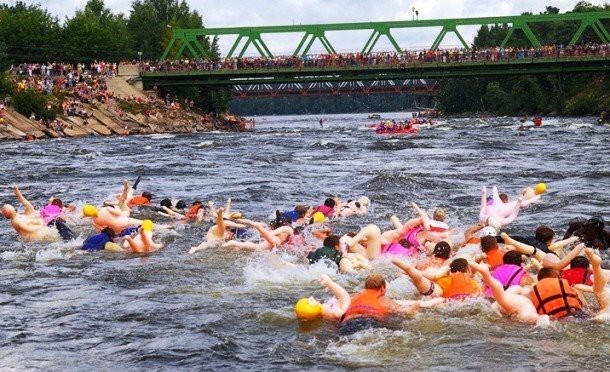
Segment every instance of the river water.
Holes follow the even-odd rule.
[[[497,370],[606,370],[610,339],[610,326],[581,320],[541,329],[495,315],[483,299],[434,310],[424,310],[412,318],[392,320],[387,328],[340,336],[334,323],[297,324],[291,308],[299,297],[313,295],[322,300],[328,297],[317,282],[321,273],[329,273],[351,292],[358,291],[365,275],[339,275],[322,263],[286,270],[269,254],[211,249],[191,257],[186,251],[201,241],[210,224],[182,226],[156,237],[166,245],[161,251],[145,256],[104,253],[81,253],[77,246],[94,230],[83,220],[74,229],[82,236],[76,243],[22,244],[5,219],[0,225],[0,368],[59,370],[140,370],[144,369],[241,370],[345,369],[359,367],[374,369]],[[480,187],[496,185],[514,197],[524,187],[545,180],[549,188],[541,204],[522,212],[510,231],[530,235],[539,224],[546,223],[562,234],[572,218],[606,213],[610,198],[610,129],[594,126],[594,118],[547,119],[543,128],[517,131],[517,118],[466,119],[442,119],[439,125],[408,136],[379,136],[364,127],[373,121],[356,114],[327,116],[321,129],[316,116],[257,117],[257,131],[244,134],[213,133],[74,139],[0,143],[0,199],[16,204],[9,185],[20,184],[25,195],[40,207],[51,194],[80,205],[99,202],[119,191],[121,180],[143,176],[140,189],[152,191],[157,202],[166,197],[212,200],[219,206],[230,195],[235,208],[252,218],[266,221],[276,208],[289,209],[301,201],[314,205],[335,194],[347,199],[367,195],[373,203],[367,216],[332,223],[340,234],[372,221],[387,229],[392,212],[404,220],[414,215],[409,207],[411,200],[428,210],[441,205],[447,212],[449,225],[464,227],[477,221]],[[389,295],[396,298],[417,298],[413,286],[384,259],[374,265],[389,279]],[[289,254],[280,253],[285,259],[295,261]]]

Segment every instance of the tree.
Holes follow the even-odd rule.
[[[109,9],[105,8],[103,0],[89,0],[84,10],[78,10],[72,18],[67,20],[63,32],[63,38],[66,49],[66,60],[72,62],[100,60],[118,61],[133,58],[132,44],[131,37],[127,28],[127,23],[122,14],[116,15],[112,14]]]
[[[4,42],[7,51],[6,53],[11,62],[46,62],[56,59],[62,55],[60,36],[61,29],[58,22],[57,18],[52,16],[44,9],[39,5],[27,5],[21,1],[17,1],[12,7],[5,4],[0,5],[0,39]]]
[[[176,0],[135,0],[132,4],[132,12],[128,23],[128,27],[133,37],[133,50],[142,52],[145,59],[159,59],[171,38],[173,28],[203,28],[203,23],[201,15],[196,11],[191,11],[185,0],[180,1]],[[204,41],[204,48],[210,48],[209,40]]]

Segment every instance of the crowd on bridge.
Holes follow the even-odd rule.
[[[408,65],[422,63],[458,63],[480,61],[498,61],[519,60],[543,58],[561,58],[591,56],[610,56],[610,44],[587,44],[585,45],[551,45],[538,48],[504,48],[499,46],[492,48],[457,48],[415,51],[405,50],[401,53],[393,52],[318,54],[310,54],[302,56],[248,57],[241,58],[237,57],[226,58],[217,61],[208,59],[185,59],[173,61],[169,60],[153,62],[147,61],[141,64],[141,72],[170,72],[193,71],[233,70],[256,69],[299,68],[353,67],[378,66],[404,67]]]

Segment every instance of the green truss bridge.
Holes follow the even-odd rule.
[[[198,60],[208,58],[203,45],[208,42],[210,37],[237,37],[225,58],[241,58],[252,44],[263,58],[274,58],[273,54],[264,42],[263,36],[269,34],[293,34],[297,44],[292,56],[306,56],[317,39],[329,54],[336,54],[336,50],[326,35],[330,32],[340,32],[371,31],[370,36],[360,51],[364,54],[371,53],[382,35],[387,38],[397,53],[402,53],[402,48],[392,34],[393,30],[415,28],[440,28],[440,32],[429,49],[436,51],[448,32],[455,34],[466,50],[470,48],[458,30],[458,26],[474,26],[504,24],[508,25],[507,33],[500,47],[504,47],[516,32],[522,32],[533,48],[538,48],[542,46],[534,31],[539,23],[563,22],[577,27],[568,45],[577,45],[587,30],[592,30],[602,44],[610,44],[610,35],[606,27],[610,22],[610,11],[598,12],[490,17],[455,19],[374,22],[245,27],[189,29],[175,29],[161,60],[186,58]],[[457,63],[419,63],[396,66],[379,66],[337,67],[265,68],[237,70],[197,70],[181,72],[155,72],[142,74],[145,88],[168,86],[221,86],[228,87],[247,84],[283,84],[321,82],[372,81],[398,79],[437,79],[459,77],[540,74],[610,72],[610,57],[605,55],[579,57],[520,59],[493,61],[465,61]]]

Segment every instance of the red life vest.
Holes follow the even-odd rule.
[[[567,269],[560,272],[560,277],[567,280],[570,285],[579,284],[585,284],[590,286],[594,285],[591,279],[592,272],[590,270],[583,268],[570,268],[572,269]]]

